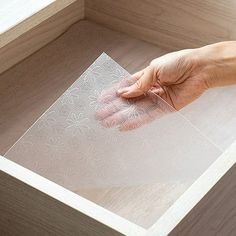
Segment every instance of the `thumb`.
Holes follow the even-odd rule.
[[[128,87],[123,88],[118,90],[118,94],[125,98],[129,98],[141,96],[142,95],[150,89],[153,85],[155,81],[154,68],[151,66],[149,66],[145,68],[141,74],[139,79],[132,85]]]

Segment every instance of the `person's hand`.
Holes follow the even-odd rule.
[[[205,75],[201,69],[200,63],[196,57],[196,52],[195,49],[184,50],[167,54],[152,61],[149,66],[131,76],[135,82],[132,85],[118,90],[119,95],[125,98],[130,98],[139,96],[146,93],[149,90],[157,94],[173,107],[178,110],[185,106],[200,96],[208,87],[205,79]]]
[[[178,110],[182,108],[196,99],[210,87],[219,86],[229,84],[236,83],[236,42],[225,42],[211,45],[196,49],[191,49],[183,50],[167,54],[152,61],[149,66],[131,76],[135,82],[134,84],[128,87],[120,89],[118,92],[122,97],[127,98],[136,97],[142,95],[150,89],[164,99],[165,101]]]
[[[153,92],[149,91],[144,95],[139,96],[134,98],[123,98],[117,94],[118,88],[121,88],[130,83],[134,82],[132,78],[131,78],[120,83],[108,90],[105,90],[99,98],[98,100],[100,107],[96,112],[96,117],[101,123],[105,128],[118,127],[122,131],[134,129],[139,127],[157,118],[159,118],[168,113],[175,111],[174,109]]]
[[[236,83],[236,42],[224,42],[195,49],[188,49],[170,53],[153,60],[146,68],[134,74],[128,82],[129,86],[123,86],[119,89],[113,88],[103,94],[101,101],[105,101],[103,108],[97,112],[97,116],[102,122],[104,126],[109,127],[117,125],[121,125],[121,129],[130,129],[138,127],[144,123],[146,123],[163,114],[163,106],[169,111],[172,110],[166,107],[169,105],[163,105],[163,101],[156,99],[153,100],[153,94],[150,99],[150,93],[155,94],[159,96],[175,109],[179,110],[196,99],[208,89],[217,86],[222,86]],[[137,100],[131,105],[135,105],[135,108],[142,111],[135,119],[130,119],[130,112],[127,112],[127,106],[124,107],[125,99],[135,99]],[[150,103],[154,103],[150,113]]]

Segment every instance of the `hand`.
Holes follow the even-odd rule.
[[[144,124],[148,123],[157,118],[159,118],[165,114],[169,113],[174,111],[174,109],[158,96],[152,92],[148,91],[143,95],[133,98],[123,98],[117,94],[118,88],[122,88],[126,86],[130,83],[134,83],[133,79],[131,78],[125,80],[108,90],[104,91],[98,100],[100,107],[96,112],[96,117],[101,123],[103,127],[109,128],[118,126],[121,131],[129,130],[137,128]]]
[[[195,100],[197,98],[209,88],[217,86],[222,86],[236,83],[236,42],[232,41],[233,42],[224,42],[206,46],[201,48],[184,50],[167,54],[152,61],[149,66],[133,75],[132,77],[136,82],[130,86],[119,90],[118,93],[125,98],[129,98],[139,96],[143,94],[150,89],[161,97],[176,109],[178,110]]]
[[[197,98],[207,89],[207,85],[205,81],[205,75],[200,71],[199,64],[195,55],[195,50],[184,50],[167,54],[163,56],[152,61],[149,66],[131,76],[135,82],[131,86],[118,90],[118,94],[125,98],[130,98],[139,96],[146,93],[149,89],[150,90],[161,97],[169,104],[178,110],[185,106]]]
[[[136,128],[142,124],[154,119],[156,116],[160,116],[160,112],[162,113],[158,107],[161,103],[160,100],[153,110],[157,111],[150,115],[146,108],[146,101],[151,102],[152,98],[150,100],[150,91],[159,96],[170,105],[177,110],[182,108],[196,99],[208,89],[217,86],[222,86],[236,83],[236,42],[224,42],[195,49],[187,49],[167,54],[152,61],[149,66],[134,74],[129,81],[130,86],[123,87],[117,90],[117,94],[124,99],[139,98],[135,104],[136,108],[140,108],[140,103],[142,103],[142,111],[145,115],[145,120],[139,115],[137,120],[128,119],[124,111],[124,106],[120,106],[123,102],[117,100],[117,98],[114,87],[110,96],[112,102],[113,103],[106,107],[114,108],[108,110],[104,113],[105,108],[97,113],[100,120],[105,123],[109,120],[109,126],[113,126],[119,124],[119,122],[126,120],[130,125],[123,127],[125,129]],[[104,95],[109,95],[109,91],[107,94]],[[148,96],[143,96],[148,94]]]

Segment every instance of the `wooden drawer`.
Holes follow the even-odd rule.
[[[153,59],[171,50],[197,46],[222,40],[229,40],[235,36],[235,31],[228,32],[236,17],[234,11],[227,7],[220,9],[223,3],[219,0],[215,3],[194,1],[173,3],[168,4],[162,1],[137,2],[111,1],[90,1],[85,2],[85,9],[82,1],[71,1],[70,5],[56,14],[9,42],[0,49],[2,65],[0,79],[0,125],[1,129],[0,138],[0,151],[2,156],[45,111],[82,73],[104,50],[122,66],[132,73],[144,67]],[[3,157],[0,157],[0,234],[5,235],[166,235],[232,235],[236,234],[235,225],[235,205],[236,171],[235,167],[236,155],[236,143],[232,141],[236,129],[236,125],[229,127],[234,128],[224,143],[220,146],[222,153],[217,159],[206,171],[202,172],[191,186],[185,189],[184,193],[173,202],[169,202],[167,209],[156,212],[157,204],[164,204],[155,200],[160,191],[160,187],[154,184],[121,188],[90,189],[85,191],[73,192]],[[193,123],[202,130],[207,130],[205,135],[218,144],[218,138],[206,124],[194,118]],[[236,89],[218,91],[214,93],[227,93],[233,95]],[[200,106],[206,100],[214,95],[208,94],[199,102]],[[185,21],[190,18],[194,23],[194,27],[190,24]],[[85,12],[86,20],[79,20],[84,17],[81,11]],[[65,25],[61,25],[62,19],[67,19]],[[232,19],[225,17],[223,13],[227,13]],[[182,114],[188,115],[187,108]],[[205,9],[200,15],[201,9]],[[25,43],[27,38],[29,44]]]

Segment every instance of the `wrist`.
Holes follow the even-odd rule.
[[[210,45],[203,47],[198,49],[199,59],[201,67],[204,71],[206,83],[208,88],[223,86],[229,85],[236,84],[236,41],[231,41],[227,42],[223,42]]]

